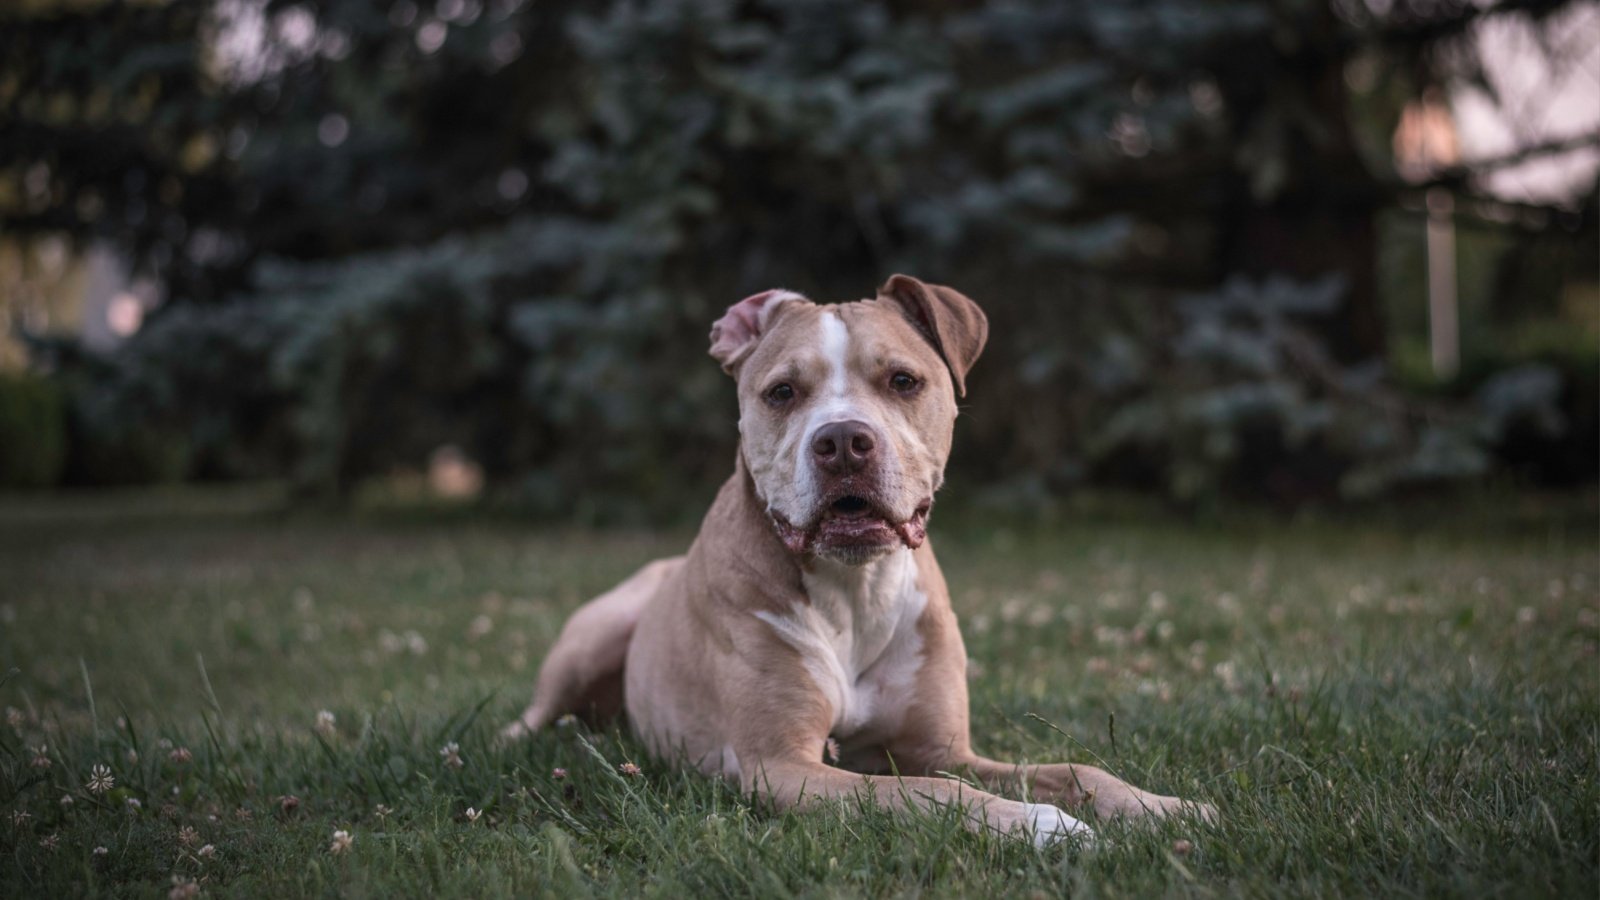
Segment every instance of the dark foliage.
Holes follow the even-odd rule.
[[[13,488],[47,487],[55,484],[63,468],[66,450],[64,404],[60,389],[51,382],[33,376],[0,374],[0,487]]]
[[[1469,410],[1428,410],[1387,389],[1372,364],[1384,345],[1374,281],[1374,218],[1403,189],[1355,115],[1345,67],[1358,58],[1413,86],[1429,55],[1491,9],[1398,3],[1383,17],[1326,3],[969,4],[796,1],[374,4],[349,1],[267,5],[268,49],[249,76],[200,78],[194,57],[164,56],[176,77],[136,56],[127,63],[169,131],[144,130],[141,158],[51,154],[60,135],[7,146],[15,162],[45,157],[46,198],[16,223],[116,236],[173,285],[173,302],[93,379],[84,422],[132,417],[184,435],[190,471],[227,475],[289,470],[307,490],[336,493],[446,441],[465,446],[504,494],[545,509],[640,507],[721,474],[732,456],[732,395],[703,354],[707,324],[737,297],[779,284],[828,300],[862,297],[894,270],[958,285],[990,311],[995,339],[976,371],[956,464],[983,481],[1052,492],[1090,479],[1152,483],[1184,501],[1244,492],[1289,503],[1477,474],[1487,466]],[[133,44],[184,46],[206,22],[164,6],[117,33]],[[28,20],[26,42],[54,48],[113,14],[97,8]],[[60,82],[71,68],[54,50],[22,55],[23,84]],[[102,224],[48,220],[92,189],[102,198]],[[1391,125],[1399,103],[1367,97],[1368,115]],[[47,130],[28,104],[3,127]],[[96,134],[97,122],[67,115],[63,134]],[[1517,3],[1515,9],[1543,15],[1562,5]]]

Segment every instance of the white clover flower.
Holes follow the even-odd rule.
[[[216,851],[214,845],[210,844],[206,844],[199,849],[198,856],[204,858],[210,858],[214,857]]]
[[[317,712],[315,719],[315,730],[324,737],[332,737],[336,731],[336,720],[335,716],[331,711],[324,709]]]
[[[136,798],[130,797],[125,800],[126,807],[129,812],[135,814],[139,812],[142,807],[142,803]]]
[[[91,776],[85,787],[93,794],[102,794],[112,789],[116,785],[111,769],[103,764],[95,764],[91,770]]]
[[[492,632],[494,627],[494,621],[487,615],[480,614],[473,619],[468,628],[467,635],[469,640],[479,640]]]
[[[642,769],[637,765],[631,762],[623,762],[619,767],[619,772],[626,777],[638,777],[642,775]]]
[[[329,850],[331,854],[338,855],[346,852],[350,850],[353,844],[354,836],[349,832],[345,830],[336,830],[333,834]]]
[[[474,823],[481,817],[482,813],[483,812],[472,807],[468,807],[465,813],[467,820]]]
[[[168,755],[169,761],[178,765],[184,765],[190,763],[193,758],[192,752],[186,747],[178,747],[170,750]]]
[[[33,759],[31,761],[31,767],[38,769],[50,769],[52,762],[48,755],[48,749],[47,745],[42,744],[35,748]]]
[[[438,752],[447,767],[458,770],[464,767],[464,762],[460,756],[458,743],[454,742],[449,742]]]
[[[73,797],[69,794],[63,794],[59,802],[63,809],[72,807],[75,802]]]
[[[108,855],[109,851],[105,846],[96,846],[92,852],[95,857],[104,857]]]

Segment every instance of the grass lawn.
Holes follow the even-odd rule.
[[[1531,505],[1522,497],[1396,516],[1296,522],[1244,518],[1205,522],[1094,512],[1051,527],[1004,526],[946,514],[933,529],[968,642],[976,744],[992,755],[1036,761],[1095,760],[1142,787],[1215,803],[1221,824],[1103,825],[1098,845],[1045,848],[964,831],[949,813],[898,819],[866,809],[778,815],[723,785],[671,770],[617,732],[568,727],[506,749],[493,744],[494,730],[526,701],[540,657],[569,610],[651,557],[681,550],[690,533],[556,531],[472,516],[284,513],[251,491],[0,498],[0,892],[11,898],[110,893],[159,896],[193,882],[208,895],[860,896],[1445,895],[1595,897],[1600,888],[1600,568],[1593,498]],[[335,830],[352,836],[347,850],[332,852]],[[115,785],[95,793],[95,766]]]

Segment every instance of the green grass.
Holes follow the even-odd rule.
[[[1098,846],[1046,848],[965,832],[950,813],[898,819],[869,809],[779,815],[728,787],[649,759],[625,736],[570,727],[508,749],[494,746],[493,731],[525,702],[541,655],[569,610],[649,558],[681,549],[690,535],[556,531],[469,516],[323,515],[280,512],[249,491],[0,498],[0,672],[0,701],[16,724],[0,723],[0,897],[48,897],[98,893],[163,896],[179,877],[217,895],[885,896],[1430,895],[1595,897],[1599,883],[1600,580],[1593,499],[1488,512],[1472,506],[1298,523],[1242,517],[1197,523],[1098,511],[1049,528],[976,522],[946,513],[934,530],[972,656],[973,731],[980,750],[1030,761],[1098,759],[1139,786],[1214,802],[1221,824],[1103,825]],[[111,767],[116,788],[96,795],[84,787],[96,763]],[[355,836],[348,853],[329,852],[337,829]],[[644,767],[637,779],[617,772],[624,760]],[[332,729],[316,730],[319,710],[335,714]],[[458,742],[459,770],[439,753]]]

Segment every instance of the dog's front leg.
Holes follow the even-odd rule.
[[[951,806],[961,807],[966,826],[973,831],[987,830],[1011,836],[1030,837],[1037,846],[1044,846],[1070,836],[1092,838],[1092,831],[1087,825],[1051,804],[1014,801],[991,794],[952,778],[875,776],[860,775],[807,760],[770,761],[750,767],[742,779],[746,791],[770,800],[778,809],[813,808],[828,801],[865,799],[881,807],[894,810],[919,809],[929,811]]]
[[[950,761],[953,771],[967,771],[977,780],[993,790],[1031,796],[1047,802],[1070,806],[1091,805],[1099,816],[1163,816],[1184,811],[1191,812],[1206,821],[1215,821],[1215,809],[1209,805],[1148,792],[1134,786],[1097,767],[1074,764],[1019,765],[988,759],[971,753]]]

